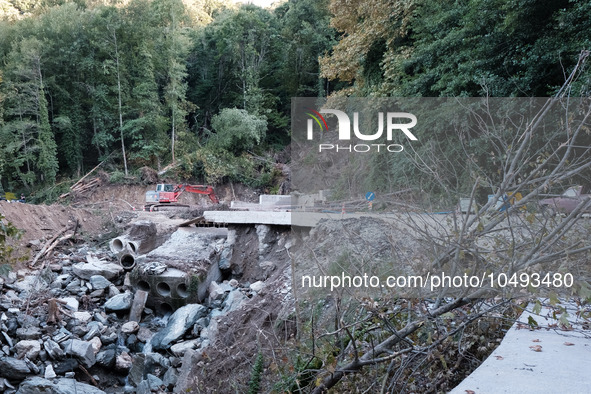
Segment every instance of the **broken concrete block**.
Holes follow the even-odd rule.
[[[137,290],[134,297],[131,308],[130,315],[130,321],[137,322],[139,323],[141,321],[142,313],[144,309],[148,296],[148,292],[141,290]]]

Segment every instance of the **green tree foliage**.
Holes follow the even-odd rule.
[[[189,80],[191,100],[200,106],[201,126],[208,128],[211,117],[221,109],[227,107],[238,107],[253,113],[261,113],[276,110],[271,93],[276,86],[276,81],[272,78],[278,67],[277,60],[281,55],[278,21],[272,13],[254,6],[245,6],[235,10],[229,9],[224,11],[210,24],[196,34],[194,47],[190,55],[189,72],[191,76]]]
[[[28,38],[15,45],[9,58],[6,70],[11,79],[4,83],[5,109],[5,118],[0,133],[0,138],[3,142],[4,153],[6,160],[6,170],[11,171],[16,178],[25,186],[30,187],[34,182],[49,183],[54,183],[58,168],[56,146],[49,122],[48,111],[43,79],[43,47],[41,41],[35,38]]]
[[[220,149],[226,150],[235,154],[252,149],[256,145],[264,139],[267,127],[267,123],[266,118],[250,114],[244,109],[225,109],[212,118],[212,126],[216,133],[210,140],[208,144]]]
[[[10,241],[19,239],[22,233],[21,230],[17,229],[12,223],[6,220],[4,216],[0,214],[0,276],[6,276],[11,271],[12,265],[19,260],[13,256],[14,248],[10,245]]]
[[[330,11],[334,14],[330,24],[344,34],[329,56],[321,58],[322,75],[329,79],[337,79],[350,82],[355,81],[358,89],[368,90],[366,86],[368,82],[378,83],[381,78],[379,74],[372,79],[370,74],[375,74],[385,50],[392,47],[400,49],[402,54],[406,53],[404,44],[408,29],[408,25],[417,0],[404,1],[390,0],[380,0],[376,1],[366,0],[349,1],[345,0],[331,0],[329,6]]]
[[[344,34],[331,55],[322,59],[323,76],[351,82],[351,90],[360,95],[414,96],[545,96],[551,93],[565,81],[565,73],[576,64],[579,52],[590,47],[589,3],[585,1],[554,1],[488,0],[444,2],[433,0],[413,0],[405,1],[383,0],[374,1],[362,0],[354,1],[332,0],[329,7],[333,13],[332,25]],[[588,71],[587,77],[580,80],[578,87],[582,93],[588,88]]]
[[[289,142],[288,125],[291,98],[297,96],[326,96],[324,80],[319,79],[318,57],[328,51],[335,40],[335,32],[330,26],[326,1],[298,0],[283,3],[272,12],[251,6],[225,10],[219,13],[212,23],[194,33],[194,45],[189,55],[188,99],[200,107],[195,111],[194,126],[198,134],[206,136],[211,128],[211,118],[224,108],[242,108],[251,113],[266,116],[268,123],[267,143],[280,148]]]
[[[280,74],[282,82],[282,92],[287,98],[294,97],[310,97],[327,95],[324,85],[324,80],[319,78],[320,72],[318,58],[328,53],[332,46],[336,44],[336,35],[334,29],[330,28],[330,16],[327,6],[328,1],[300,0],[299,1],[285,2],[276,10],[276,15],[281,21],[281,39],[284,59],[280,64]]]
[[[261,153],[270,147],[281,149],[289,142],[288,122],[291,96],[296,94],[322,95],[317,57],[329,49],[334,32],[328,26],[328,13],[321,3],[308,0],[287,3],[272,11],[250,5],[239,7],[226,0],[201,0],[190,2],[178,0],[134,0],[124,3],[101,4],[89,1],[71,2],[41,1],[17,2],[10,0],[0,4],[0,74],[0,147],[1,151],[0,179],[5,187],[40,187],[59,176],[79,176],[107,157],[122,171],[146,165],[160,169],[178,156],[184,156],[202,148],[212,134],[211,118],[226,108],[241,108],[260,119],[266,118],[265,132],[245,145]],[[240,158],[239,142],[228,153]]]
[[[259,157],[255,160],[255,155],[252,151],[256,146],[261,144],[265,137],[267,128],[267,121],[264,116],[249,114],[246,110],[233,108],[226,108],[212,118],[212,126],[215,132],[210,135],[205,146],[190,154],[185,155],[183,162],[185,169],[192,176],[214,185],[224,181],[240,182],[254,188],[264,187],[268,186],[277,174],[273,166],[269,161],[263,160]]]
[[[153,3],[154,10],[153,14],[159,17],[159,23],[164,29],[164,34],[157,44],[157,50],[165,55],[163,64],[165,72],[164,102],[167,108],[170,121],[171,158],[175,162],[175,144],[179,136],[187,135],[187,127],[186,117],[191,106],[186,98],[187,88],[187,80],[186,59],[190,45],[186,23],[188,16],[182,2],[178,0],[161,0]]]
[[[254,363],[252,368],[248,391],[249,394],[256,394],[260,392],[260,386],[261,376],[263,371],[264,365],[264,360],[262,352],[259,351],[257,355]]]
[[[322,76],[333,80],[347,82],[347,86],[334,95],[425,97],[444,96],[545,96],[553,94],[563,83],[577,63],[581,51],[591,49],[589,14],[591,7],[586,1],[555,1],[485,0],[444,2],[433,0],[396,1],[392,0],[359,0],[355,1],[331,0],[329,7],[333,15],[331,25],[344,34],[331,53],[321,59]],[[424,158],[432,168],[439,168],[441,180],[461,193],[469,193],[472,179],[479,174],[471,174],[463,162],[452,159],[468,150],[492,178],[498,173],[504,152],[510,147],[491,146],[491,138],[479,131],[462,130],[461,145],[454,142],[457,138],[433,123],[414,152],[394,156],[385,154],[373,155],[367,164],[369,176],[360,181],[372,190],[398,190],[413,186],[420,190],[443,192],[441,185],[421,184],[421,171],[414,158]],[[578,73],[570,95],[589,95],[591,74],[586,67]],[[540,147],[553,136],[551,129],[531,143]],[[448,113],[450,119],[462,117],[457,114]],[[486,190],[478,191],[486,198]]]
[[[49,122],[47,104],[42,83],[39,93],[39,128],[38,139],[39,151],[37,163],[37,167],[39,171],[39,175],[43,183],[54,183],[59,167],[57,157],[57,147]]]
[[[93,2],[22,1],[8,0],[0,3],[0,115],[0,178],[4,186],[34,188],[59,176],[79,175],[108,156],[122,170],[128,160],[132,168],[147,165],[160,169],[175,157],[191,154],[205,146],[212,133],[212,118],[227,108],[238,108],[267,121],[266,135],[251,146],[257,154],[289,144],[290,97],[298,96],[325,96],[334,92],[364,96],[457,96],[461,95],[538,96],[553,93],[576,62],[579,51],[591,47],[590,3],[585,1],[463,0],[449,3],[432,0],[290,0],[269,11],[250,5],[239,7],[222,0],[140,0],[106,5]],[[411,165],[388,158],[371,167],[384,179],[402,179],[399,172]],[[588,68],[574,81],[572,94],[588,94],[591,80]],[[450,154],[454,148],[442,145],[440,154]],[[479,147],[478,136],[470,135],[471,143]],[[238,144],[229,153],[239,158]]]

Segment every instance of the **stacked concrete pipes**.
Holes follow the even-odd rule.
[[[140,243],[136,240],[130,240],[125,236],[121,236],[115,238],[110,241],[109,245],[111,252],[118,256],[119,263],[123,267],[125,271],[130,271],[135,267],[136,263],[137,250],[139,249]]]
[[[136,265],[137,256],[144,254],[154,249],[156,245],[156,235],[157,231],[154,223],[149,221],[139,221],[132,224],[130,231],[126,234],[115,238],[110,241],[109,245],[111,252],[118,256],[119,263],[125,271],[131,271]]]
[[[150,263],[139,262],[135,269],[130,272],[130,280],[132,284],[136,289],[145,291],[148,295],[146,305],[154,309],[158,315],[168,315],[188,303],[193,303],[197,302],[197,290],[201,277],[194,275],[189,275],[184,271],[174,268],[168,267],[157,272],[150,272],[150,270],[145,268],[150,266]]]

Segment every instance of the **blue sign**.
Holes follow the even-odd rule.
[[[366,200],[369,201],[373,201],[375,198],[376,197],[374,192],[367,192],[365,196]]]

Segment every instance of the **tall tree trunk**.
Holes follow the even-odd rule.
[[[120,131],[120,136],[121,142],[125,176],[128,176],[128,169],[126,157],[126,153],[124,139],[123,131],[122,110],[121,87],[120,76],[119,59],[118,52],[117,39],[115,30],[113,30],[113,34],[115,49],[116,70],[117,76],[118,100],[119,121]]]
[[[175,160],[175,109],[173,105],[172,112],[172,126],[171,145],[172,161],[174,164]]]
[[[95,145],[98,153],[99,159],[102,155],[102,153],[100,149],[100,145],[96,138],[97,132],[96,118],[97,117],[93,116],[93,134],[95,142]]]

